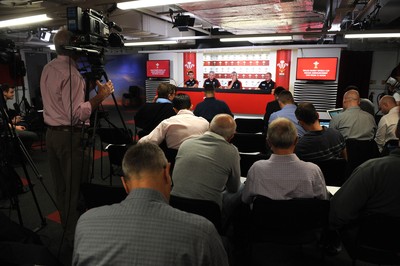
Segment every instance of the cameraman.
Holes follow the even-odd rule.
[[[9,119],[9,128],[14,127],[16,134],[20,139],[23,143],[25,147],[29,149],[32,145],[33,142],[39,140],[38,135],[34,132],[27,130],[26,125],[22,121],[21,115],[17,114],[15,110],[12,110],[7,107],[7,101],[13,99],[15,94],[15,88],[6,83],[1,85],[1,89],[3,94],[4,102],[4,106],[5,112]],[[2,120],[6,120],[5,118]]]
[[[41,77],[40,85],[43,102],[43,111],[44,121],[48,126],[46,137],[46,143],[51,173],[54,181],[57,206],[60,213],[61,222],[65,231],[65,237],[69,245],[73,245],[74,234],[76,223],[79,217],[79,213],[77,207],[81,180],[86,175],[84,169],[88,169],[88,165],[85,165],[84,161],[87,157],[81,144],[81,137],[83,134],[83,127],[89,123],[89,119],[93,110],[111,94],[115,91],[111,80],[103,84],[97,79],[98,92],[96,96],[85,102],[85,82],[77,68],[76,60],[80,57],[75,53],[64,48],[66,46],[72,45],[71,40],[74,34],[63,27],[57,32],[54,38],[55,47],[57,54],[57,58],[48,63],[44,68]]]

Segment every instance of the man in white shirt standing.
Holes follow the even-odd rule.
[[[381,98],[379,102],[379,107],[381,111],[384,115],[380,120],[376,134],[375,140],[381,153],[386,143],[391,140],[398,140],[395,134],[397,123],[399,119],[399,107],[396,102],[395,97],[387,95]]]

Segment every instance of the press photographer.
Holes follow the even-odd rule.
[[[65,238],[72,248],[73,243],[75,226],[79,215],[77,208],[81,178],[85,176],[85,171],[88,167],[85,153],[81,144],[81,138],[91,114],[114,90],[113,82],[109,81],[102,83],[97,79],[96,84],[98,88],[97,95],[85,102],[86,83],[79,71],[76,62],[80,54],[64,48],[69,46],[73,46],[74,34],[63,27],[58,31],[53,40],[57,54],[57,58],[48,63],[44,68],[41,77],[40,86],[43,99],[43,109],[44,120],[48,127],[46,138],[46,144],[51,172],[55,186],[55,191],[57,206],[60,213],[61,222],[65,230]]]

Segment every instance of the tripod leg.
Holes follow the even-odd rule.
[[[19,223],[22,227],[23,226],[23,222],[21,210],[19,204],[19,200],[17,195],[10,197],[10,202],[13,209],[14,207],[17,211],[17,212]]]

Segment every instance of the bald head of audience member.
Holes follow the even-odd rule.
[[[281,108],[288,104],[294,104],[294,101],[292,93],[290,91],[284,90],[285,91],[281,91],[278,96],[278,101]]]
[[[274,154],[281,155],[285,155],[294,153],[295,146],[298,140],[297,130],[295,126],[289,119],[285,118],[277,118],[269,124],[267,134],[267,141],[272,150]]]
[[[392,96],[386,95],[382,97],[379,102],[379,107],[382,113],[384,114],[388,114],[391,109],[397,106],[397,104],[395,98]]]
[[[171,188],[170,165],[165,157],[164,153],[158,145],[151,143],[140,143],[131,147],[126,153],[123,159],[122,168],[124,175],[121,179],[124,187],[127,193],[134,189],[141,188],[146,188],[156,190],[163,194],[167,201],[169,200]]]
[[[225,140],[229,142],[234,136],[236,129],[236,123],[233,118],[233,117],[227,114],[217,114],[212,120],[210,124],[210,131],[224,137]]]
[[[360,102],[360,97],[358,91],[354,89],[351,89],[344,94],[343,101],[343,107],[346,111],[347,108],[359,106]]]

